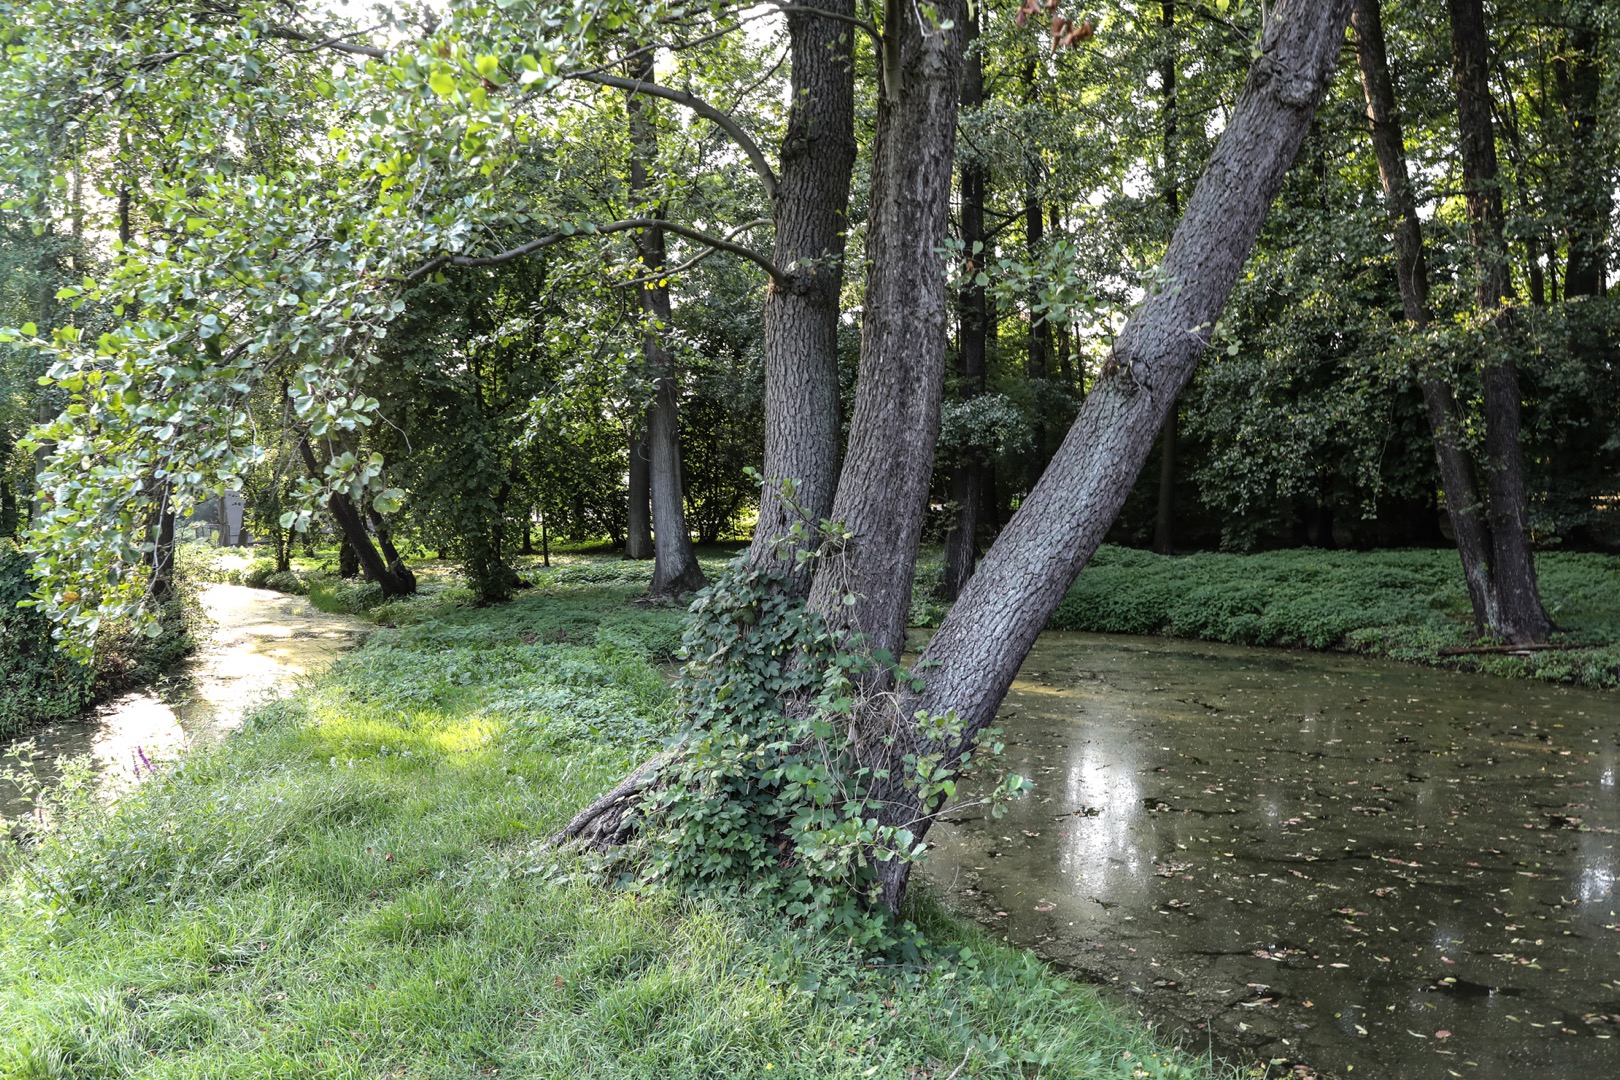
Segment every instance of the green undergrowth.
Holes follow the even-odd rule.
[[[292,697],[263,706],[237,736],[159,768],[113,808],[70,796],[55,811],[58,824],[0,867],[0,1077],[807,1077],[1208,1077],[1196,1054],[1166,1059],[1127,1014],[1019,952],[996,945],[921,898],[916,916],[929,938],[967,953],[966,961],[905,965],[876,962],[834,938],[793,929],[780,915],[749,901],[689,901],[657,886],[619,891],[588,883],[571,860],[548,853],[541,841],[676,728],[666,664],[680,641],[680,611],[631,603],[632,587],[553,583],[491,609],[418,605],[416,618],[385,629]]]
[[[1600,554],[1544,552],[1537,559],[1543,601],[1560,630],[1553,640],[1588,647],[1537,652],[1529,656],[1493,655],[1442,656],[1441,650],[1474,644],[1472,618],[1457,554],[1450,550],[1405,550],[1362,552],[1291,550],[1246,555],[1210,553],[1167,558],[1139,550],[1103,547],[1061,603],[1049,624],[1052,629],[1129,634],[1155,634],[1243,644],[1349,650],[1427,664],[1598,687],[1620,686],[1620,558]]]

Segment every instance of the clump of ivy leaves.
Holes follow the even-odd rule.
[[[784,571],[741,558],[694,599],[682,644],[686,662],[678,685],[688,727],[661,780],[642,807],[638,841],[625,855],[635,866],[626,875],[671,883],[690,893],[747,897],[780,911],[805,930],[834,934],[870,952],[903,955],[907,960],[938,955],[910,920],[894,917],[880,902],[876,865],[891,859],[919,862],[927,852],[910,823],[883,824],[874,790],[895,778],[859,759],[853,737],[859,711],[895,707],[896,693],[868,688],[885,685],[922,689],[923,674],[905,670],[881,650],[870,650],[861,636],[836,632],[789,587]],[[954,714],[919,714],[912,719],[929,750],[904,756],[900,780],[933,815],[956,794],[956,780],[974,761],[999,755],[1003,747],[992,731],[976,750],[961,751],[962,721]],[[819,547],[808,548],[802,523],[785,539],[799,561],[839,558],[847,537],[836,523],[818,522]],[[1008,775],[982,800],[998,818],[1008,800],[1031,786],[1022,776]]]

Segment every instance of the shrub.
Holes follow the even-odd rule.
[[[245,571],[241,575],[241,584],[249,587],[262,589],[272,587],[267,584],[270,578],[276,576],[280,573],[291,573],[277,571],[274,560],[257,560]]]
[[[273,572],[263,579],[262,588],[295,595],[303,595],[308,592],[308,587],[302,577],[294,571]]]
[[[50,621],[35,609],[16,606],[33,592],[34,582],[28,573],[29,561],[25,555],[9,546],[0,549],[0,737],[13,735],[27,724],[72,718],[91,702],[95,670],[62,654],[52,637]]]

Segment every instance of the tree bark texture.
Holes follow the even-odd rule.
[[[835,629],[865,633],[872,647],[898,656],[904,639],[916,555],[930,483],[939,422],[947,320],[946,282],[938,251],[946,234],[951,192],[966,0],[947,0],[934,6],[935,23],[926,26],[903,0],[888,0],[884,52],[884,84],[877,114],[867,239],[868,272],[858,382],[848,446],[831,515],[852,533],[836,573],[818,572],[809,602]]]
[[[838,332],[851,181],[856,152],[854,129],[853,27],[845,22],[810,12],[790,11],[791,99],[788,126],[781,145],[774,211],[776,239],[772,262],[786,273],[786,280],[769,285],[764,306],[765,443],[760,511],[749,555],[754,564],[778,561],[800,593],[809,590],[809,572],[777,543],[798,519],[798,511],[783,504],[778,491],[785,480],[795,484],[794,501],[813,527],[831,513],[837,476],[841,432],[838,366]],[[855,17],[855,0],[825,0],[816,6],[832,15]]]
[[[1524,486],[1524,465],[1520,437],[1520,394],[1515,362],[1506,348],[1484,358],[1481,370],[1485,418],[1485,487],[1502,634],[1515,643],[1546,641],[1552,624],[1542,605],[1528,533],[1528,509]],[[1482,0],[1448,0],[1453,42],[1453,73],[1457,91],[1460,157],[1476,268],[1476,295],[1481,314],[1492,316],[1499,331],[1510,330],[1503,306],[1510,295],[1505,224],[1488,83],[1488,46]]]
[[[654,382],[655,394],[648,416],[646,437],[655,565],[649,592],[655,596],[679,596],[705,585],[686,523],[680,459],[678,406],[679,380],[672,357],[661,341],[672,319],[668,287],[660,277],[667,263],[664,231],[654,228],[638,231],[635,242],[644,278],[650,279],[639,289],[643,318],[643,362],[645,374]],[[656,120],[651,99],[631,91],[626,104],[631,148],[630,193],[635,206],[658,203],[651,216],[662,217],[650,172],[657,155]],[[643,82],[654,82],[654,55],[650,50],[630,61],[628,77]]]
[[[1392,226],[1397,281],[1406,321],[1419,332],[1429,326],[1428,279],[1420,222],[1404,149],[1404,139],[1395,99],[1382,23],[1380,0],[1355,0],[1354,21],[1359,69],[1367,103],[1370,130]],[[1500,632],[1501,613],[1492,566],[1492,546],[1473,462],[1462,442],[1460,413],[1454,387],[1446,380],[1425,372],[1420,383],[1446,506],[1467,583],[1477,633]]]
[[[962,162],[959,181],[961,236],[966,260],[965,284],[959,292],[960,324],[957,357],[960,392],[967,400],[985,392],[988,309],[986,288],[976,283],[973,276],[988,260],[985,206],[990,171],[983,159],[974,154]],[[979,452],[970,448],[951,474],[951,498],[955,508],[953,521],[945,540],[944,566],[939,591],[941,598],[955,601],[971,576],[978,553],[977,533],[986,465]],[[979,37],[978,14],[976,10],[965,24],[966,44],[960,103],[963,110],[979,109],[984,99],[983,58],[977,44]]]
[[[955,711],[963,723],[962,747],[971,746],[992,718],[1031,645],[1117,515],[1179,394],[1189,380],[1329,82],[1348,21],[1350,0],[1280,0],[1263,30],[1262,50],[1165,256],[1166,288],[1148,297],[1127,323],[1080,414],[1044,475],[983,560],[963,595],[922,654],[928,686],[899,703],[898,716]],[[893,908],[902,898],[910,866],[896,859],[880,866],[885,901]],[[921,807],[897,797],[885,815],[925,832],[929,823]],[[921,738],[902,726],[889,753],[896,759],[921,747]]]

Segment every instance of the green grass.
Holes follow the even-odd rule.
[[[1054,629],[1133,634],[1156,634],[1245,644],[1353,650],[1410,661],[1598,687],[1620,686],[1620,558],[1600,554],[1544,552],[1537,559],[1544,603],[1560,630],[1554,640],[1592,646],[1568,651],[1544,651],[1525,657],[1494,655],[1442,657],[1439,650],[1472,643],[1472,617],[1456,552],[1445,549],[1360,552],[1292,550],[1246,555],[1214,553],[1165,558],[1144,551],[1107,547],[1101,549],[1059,606],[1049,625]]]
[[[910,967],[877,965],[836,941],[804,935],[745,903],[691,902],[657,889],[619,891],[592,884],[540,841],[673,730],[666,660],[679,642],[680,611],[630,604],[631,586],[571,582],[563,572],[511,604],[477,610],[426,598],[394,604],[393,622],[322,677],[264,709],[224,744],[167,764],[113,809],[69,797],[58,828],[0,870],[0,1077],[806,1077],[1205,1077],[1211,1070],[1193,1054],[1160,1065],[1148,1033],[1094,991],[1062,979],[1027,954],[996,945],[921,898],[918,915],[932,939],[970,949],[971,962]]]

